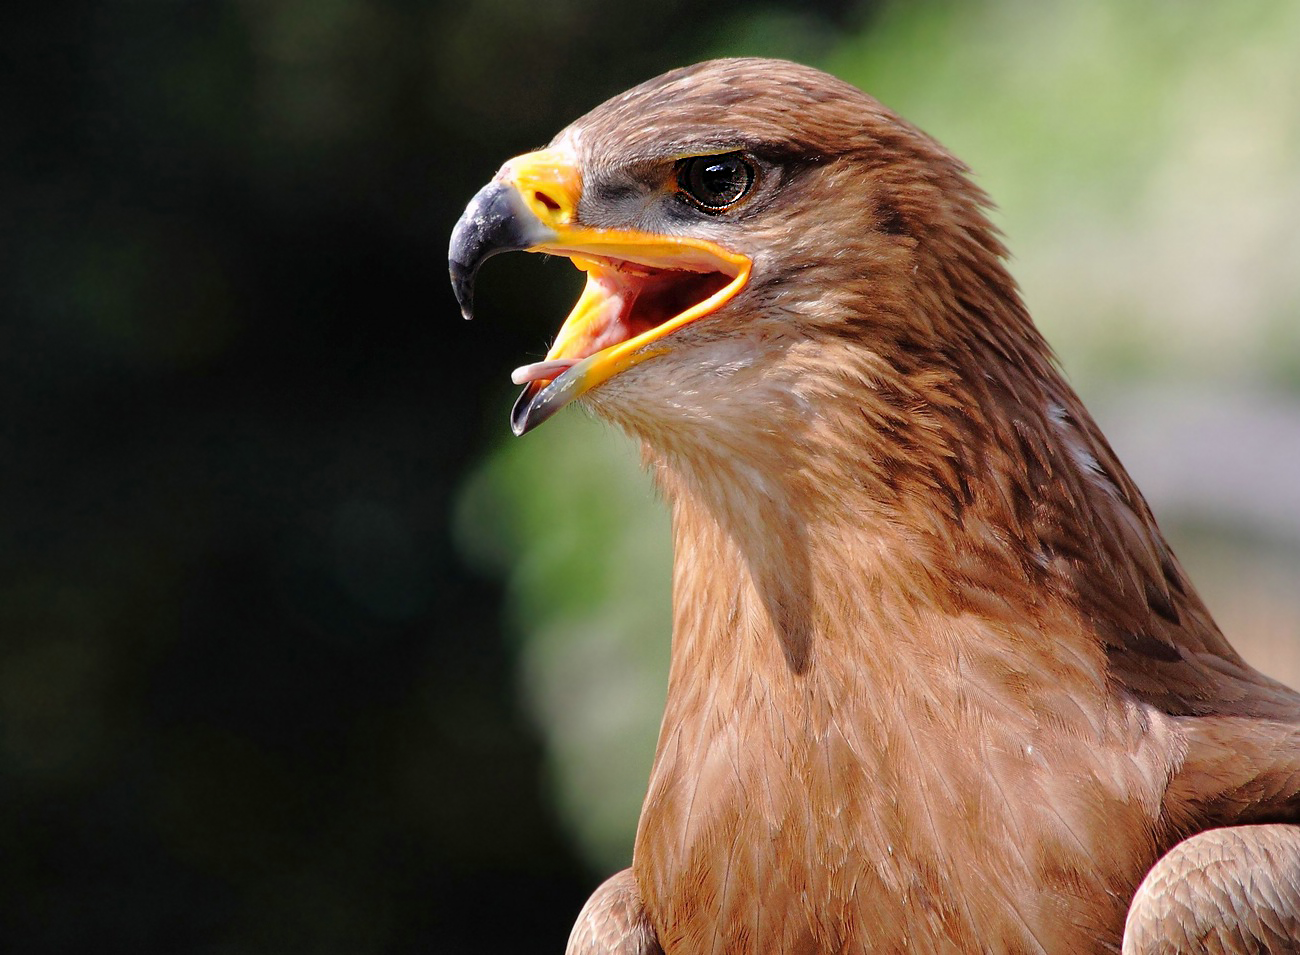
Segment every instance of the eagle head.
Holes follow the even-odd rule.
[[[967,180],[965,167],[931,139],[855,88],[808,66],[765,59],[723,59],[669,72],[609,100],[559,133],[547,148],[510,159],[471,202],[450,240],[452,281],[465,315],[471,316],[474,274],[486,258],[500,251],[523,250],[566,256],[587,275],[586,286],[543,361],[517,368],[513,379],[526,386],[511,415],[514,432],[522,435],[577,398],[659,447],[682,442],[744,444],[763,432],[789,435],[818,391],[834,390],[838,376],[869,382],[891,377],[902,354],[913,364],[945,369],[945,357],[999,331],[983,327],[995,302],[1004,314],[996,324],[1022,325],[1010,339],[1018,349],[1033,334],[1001,260],[1003,250],[983,212],[984,196]]]

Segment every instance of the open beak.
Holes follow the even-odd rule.
[[[675,330],[719,309],[746,285],[752,264],[748,257],[701,239],[626,229],[592,229],[576,223],[582,184],[580,171],[569,156],[560,150],[543,150],[512,159],[470,202],[452,234],[449,254],[451,281],[465,318],[471,318],[475,276],[483,261],[500,252],[521,250],[566,256],[588,275],[586,287],[561,328],[545,360],[516,369],[512,379],[525,387],[511,415],[511,428],[520,436],[577,398],[622,371],[667,349],[661,341]]]

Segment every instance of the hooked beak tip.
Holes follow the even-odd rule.
[[[521,436],[537,425],[538,421],[531,420],[530,412],[534,404],[534,400],[542,387],[542,382],[531,382],[523,389],[511,410],[510,419],[510,427],[515,436]]]
[[[476,275],[483,262],[501,252],[526,250],[556,239],[556,233],[536,217],[513,186],[495,179],[480,190],[472,199],[454,228],[449,245],[449,270],[452,287],[463,316],[467,320],[472,318]]]
[[[520,394],[511,411],[510,422],[511,429],[516,436],[522,436],[547,420],[582,394],[586,389],[586,375],[582,367],[577,367],[548,382],[539,380],[528,383]]]
[[[473,306],[475,270],[469,269],[463,264],[452,260],[450,264],[450,276],[454,294],[464,320],[471,320],[473,316]]]

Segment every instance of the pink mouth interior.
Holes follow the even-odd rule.
[[[522,366],[511,373],[515,384],[552,380],[592,354],[634,338],[661,325],[715,294],[727,285],[732,278],[722,272],[703,272],[674,269],[661,269],[628,262],[604,259],[600,267],[589,271],[589,281],[596,285],[605,296],[600,315],[603,322],[581,349],[575,354]]]

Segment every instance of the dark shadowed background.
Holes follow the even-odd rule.
[[[635,450],[570,414],[518,444],[507,438],[508,369],[541,353],[580,285],[567,264],[522,256],[487,267],[477,322],[460,321],[445,278],[446,237],[466,201],[497,167],[613,93],[667,68],[721,52],[782,54],[826,66],[900,107],[988,174],[1032,302],[1076,377],[1176,539],[1217,610],[1269,634],[1277,673],[1300,674],[1300,477],[1300,241],[1300,84],[1291,58],[1300,23],[1286,0],[1141,14],[1111,0],[1089,13],[1020,15],[1007,3],[646,3],[401,0],[123,1],[26,5],[6,12],[0,66],[0,842],[0,950],[22,952],[320,953],[558,951],[590,888],[625,860],[662,696],[667,573],[662,517],[635,475]],[[1199,449],[1204,457],[1184,464],[1169,447]],[[1202,261],[1219,238],[1235,254]]]
[[[17,4],[5,14],[0,87],[0,303],[0,947],[7,951],[330,952],[558,950],[597,873],[580,862],[544,798],[537,732],[519,711],[512,652],[501,632],[501,581],[465,567],[448,538],[451,498],[468,466],[504,436],[508,368],[549,334],[571,290],[532,261],[484,291],[492,321],[460,322],[446,282],[446,237],[465,202],[507,156],[542,143],[574,116],[635,81],[698,56],[743,4],[555,2],[154,2]]]

